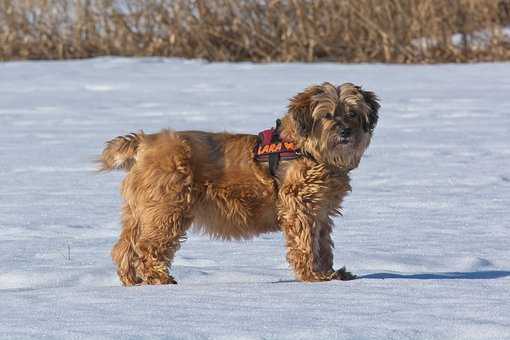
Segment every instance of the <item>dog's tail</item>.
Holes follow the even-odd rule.
[[[98,161],[100,171],[108,171],[118,169],[123,169],[127,171],[135,164],[137,153],[140,145],[144,139],[145,136],[143,132],[137,133],[133,133],[126,135],[117,137],[107,142],[101,156]]]

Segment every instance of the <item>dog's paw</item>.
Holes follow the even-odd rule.
[[[177,284],[177,281],[170,275],[166,277],[159,278],[153,283],[151,284]]]
[[[140,284],[141,285],[160,285],[173,284],[177,284],[177,282],[172,276],[168,275],[169,276],[155,276],[149,277]]]
[[[332,277],[333,280],[338,280],[347,281],[357,279],[357,276],[347,271],[345,267],[342,267],[342,268],[334,272],[333,276]]]
[[[142,277],[142,285],[159,285],[174,284],[178,284],[174,277],[169,274],[168,267],[164,265],[157,265],[152,267],[145,277]]]

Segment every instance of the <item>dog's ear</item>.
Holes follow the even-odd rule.
[[[323,92],[321,86],[312,86],[294,96],[290,101],[288,108],[289,113],[292,118],[296,123],[296,129],[299,134],[304,137],[308,136],[312,130],[313,124],[313,119],[312,115],[313,107],[313,96],[317,95]]]
[[[365,131],[369,132],[373,131],[377,123],[378,119],[378,112],[380,108],[379,99],[374,92],[361,90],[364,100],[371,110],[368,114],[368,122],[364,126]]]

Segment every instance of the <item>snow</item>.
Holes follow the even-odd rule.
[[[0,64],[0,209],[0,338],[92,338],[269,339],[510,339],[510,254],[508,245],[510,234],[510,63],[426,66],[386,65],[209,63],[174,59],[101,58],[88,60],[57,62],[13,62]],[[335,267],[344,265],[362,278],[356,281],[308,284],[296,282],[285,260],[284,243],[280,234],[268,234],[250,241],[224,242],[192,234],[178,253],[172,270],[180,284],[171,286],[120,287],[109,253],[119,232],[120,182],[124,173],[96,174],[94,162],[108,138],[142,129],[151,132],[166,128],[256,133],[273,125],[276,118],[283,113],[289,97],[310,84],[325,81],[358,83],[378,93],[382,100],[381,118],[371,145],[359,168],[352,172],[353,191],[344,204],[344,216],[335,220]]]

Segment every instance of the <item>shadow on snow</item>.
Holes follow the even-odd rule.
[[[496,279],[510,276],[510,271],[475,271],[473,272],[451,272],[429,273],[412,274],[380,273],[376,273],[364,275],[359,277],[359,279],[406,279],[427,280],[450,279]]]

